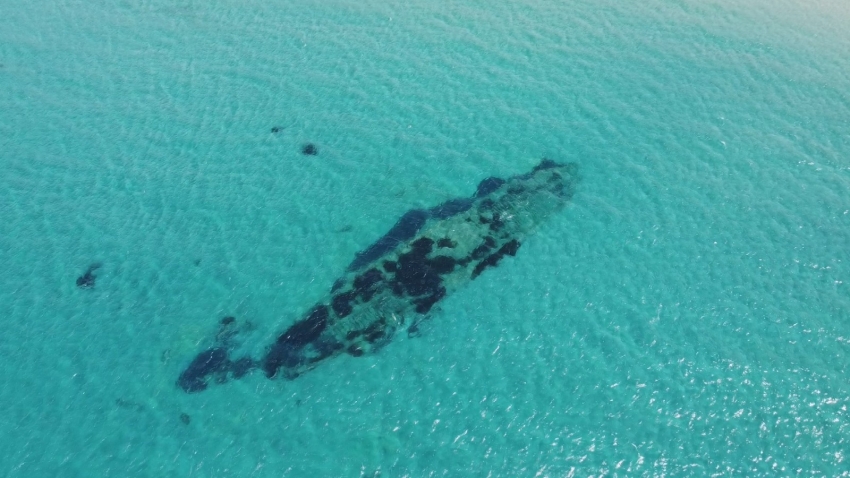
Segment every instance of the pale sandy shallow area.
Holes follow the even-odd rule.
[[[211,4],[35,2],[0,5],[0,298],[0,384],[0,475],[13,477],[70,476],[343,476],[597,476],[846,474],[850,357],[850,193],[850,87],[846,6],[836,3],[649,2],[636,6],[620,2],[406,3],[231,1]],[[327,292],[357,252],[385,233],[405,211],[472,194],[480,179],[526,172],[543,157],[578,163],[582,179],[571,204],[524,243],[518,253],[442,302],[419,338],[401,337],[373,356],[340,358],[292,382],[267,380],[259,374],[190,396],[176,388],[176,378],[228,314],[253,325],[243,350],[256,354]],[[74,282],[94,262],[102,263],[94,289],[82,290]],[[308,141],[319,148],[315,157],[300,153]]]

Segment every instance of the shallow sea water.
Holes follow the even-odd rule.
[[[850,444],[850,295],[850,95],[850,8],[838,2],[697,1],[599,2],[354,2],[350,1],[64,2],[6,0],[0,7],[0,352],[0,475],[9,477],[174,476],[289,477],[847,475]],[[174,380],[227,314],[253,323],[257,352],[323,295],[355,255],[389,229],[405,211],[472,194],[481,178],[526,172],[544,156],[578,163],[582,178],[571,205],[528,240],[517,254],[441,303],[420,338],[401,337],[372,357],[339,357],[294,381],[268,381],[259,374],[187,396]],[[74,282],[92,262],[102,262],[95,289],[80,290]],[[317,157],[299,153],[306,141],[318,145]]]

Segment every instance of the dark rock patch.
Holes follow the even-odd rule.
[[[472,274],[472,279],[476,278],[482,271],[488,267],[495,267],[502,258],[506,255],[514,256],[519,248],[520,244],[517,240],[512,240],[504,245],[496,252],[487,257],[474,267]]]
[[[453,248],[457,246],[456,242],[455,242],[448,238],[442,238],[437,241],[437,246],[440,248]]]
[[[504,225],[504,223],[498,215],[494,215],[493,220],[490,222],[489,227],[492,232],[496,232],[500,230],[501,230]]]
[[[301,151],[303,155],[305,155],[314,156],[318,154],[318,149],[316,145],[312,143],[308,143],[303,145]]]
[[[500,248],[499,252],[505,255],[515,256],[520,246],[520,242],[516,240],[511,240]]]
[[[373,344],[387,337],[388,333],[386,329],[387,323],[385,318],[382,318],[374,322],[364,329],[360,330],[354,330],[349,332],[346,337],[347,340],[352,341],[362,336],[366,342]]]
[[[374,268],[371,268],[361,275],[355,278],[353,283],[354,289],[358,294],[360,294],[364,301],[368,301],[371,297],[374,289],[377,284],[383,280],[383,276],[380,271]]]
[[[369,302],[372,298],[380,289],[376,288],[371,288],[363,291],[360,295],[360,297],[363,303],[365,303]]]
[[[423,238],[416,241],[412,244],[413,250],[400,256],[398,262],[399,268],[395,275],[395,282],[400,283],[409,296],[421,296],[430,294],[437,289],[440,285],[441,280],[439,275],[433,268],[426,256],[430,251],[433,243],[430,239]]]
[[[473,250],[470,257],[474,260],[478,260],[487,256],[492,249],[496,246],[496,242],[491,236],[487,236],[484,241],[485,242]]]
[[[97,276],[93,273],[103,265],[99,263],[92,263],[89,267],[84,273],[76,279],[76,285],[80,288],[85,289],[89,289],[94,287],[96,282]]]
[[[275,134],[282,132],[284,128],[281,126],[273,126],[270,131]]]
[[[360,346],[356,345],[352,345],[347,348],[347,353],[355,357],[359,357],[363,355],[364,351]]]
[[[229,367],[229,362],[227,351],[221,347],[215,347],[210,349],[200,352],[180,376],[178,380],[178,386],[188,393],[198,392],[206,389],[210,376],[220,376],[226,373]]]
[[[294,347],[302,347],[316,339],[320,335],[327,325],[329,314],[328,308],[322,304],[313,308],[309,313],[307,318],[297,322],[278,337],[277,344],[285,344]]]
[[[422,237],[410,244],[414,253],[419,254],[423,256],[431,252],[433,248],[434,242],[433,240],[427,237]]]
[[[383,263],[383,267],[385,271],[389,272],[393,272],[397,271],[397,263],[393,261],[384,261]]]
[[[304,346],[316,340],[326,328],[329,316],[328,306],[318,305],[311,310],[307,318],[297,322],[279,336],[276,342],[268,352],[261,365],[267,377],[273,378],[281,367],[294,368],[301,364],[304,358],[300,352]],[[288,371],[287,378],[294,372]]]
[[[399,281],[395,280],[390,283],[391,290],[394,295],[399,297],[404,295],[404,290],[403,286]]]
[[[363,334],[363,330],[353,330],[355,331],[351,331],[346,334],[346,340],[350,341],[355,339],[359,336]]]
[[[182,412],[179,416],[180,421],[185,425],[189,425],[191,422],[191,417],[187,414]]]
[[[284,343],[275,343],[263,359],[261,366],[265,374],[268,378],[272,378],[276,376],[279,369],[283,367],[292,369],[298,366],[301,362],[302,357],[294,347]],[[287,377],[291,377],[292,373],[284,373]]]
[[[351,271],[357,270],[385,255],[394,249],[403,242],[413,238],[425,224],[428,218],[428,211],[416,209],[406,212],[389,231],[377,241],[363,251],[357,254],[353,262],[349,265],[348,270]]]
[[[334,296],[331,303],[332,308],[336,314],[341,318],[348,316],[353,310],[351,303],[355,298],[356,296],[355,292],[351,291]]]
[[[455,268],[456,262],[454,258],[447,256],[436,256],[431,260],[429,264],[432,270],[438,274],[443,275],[451,272]]]
[[[429,296],[415,300],[414,303],[416,306],[416,312],[422,314],[426,313],[440,300],[445,297],[446,293],[446,289],[440,286],[434,293]]]

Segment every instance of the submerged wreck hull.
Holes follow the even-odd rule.
[[[388,233],[358,255],[325,298],[309,310],[305,317],[286,329],[260,358],[243,357],[235,360],[229,356],[228,344],[223,342],[198,354],[178,379],[178,386],[188,393],[204,390],[211,379],[220,382],[239,377],[258,367],[269,378],[281,377],[292,379],[315,367],[324,360],[343,353],[358,356],[374,351],[391,340],[398,330],[429,311],[438,302],[499,263],[505,256],[514,256],[527,236],[549,217],[564,208],[572,197],[577,179],[577,167],[573,164],[561,164],[545,159],[528,173],[504,179],[488,178],[481,182],[473,197],[450,200],[429,210],[414,210],[405,214]]]

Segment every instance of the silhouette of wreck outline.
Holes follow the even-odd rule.
[[[505,179],[491,177],[481,181],[473,197],[453,199],[427,210],[417,209],[405,213],[390,231],[356,256],[343,277],[336,281],[327,298],[310,309],[306,316],[286,329],[258,360],[250,357],[231,358],[232,338],[237,332],[234,318],[223,318],[215,345],[199,353],[180,375],[176,384],[188,394],[205,390],[210,382],[223,383],[230,379],[237,379],[258,368],[269,378],[281,377],[294,379],[326,359],[343,353],[358,356],[374,351],[387,343],[408,320],[426,313],[439,301],[475,278],[488,268],[494,267],[506,256],[514,256],[525,238],[550,216],[564,208],[573,196],[578,177],[576,164],[561,164],[545,158],[529,172]]]

